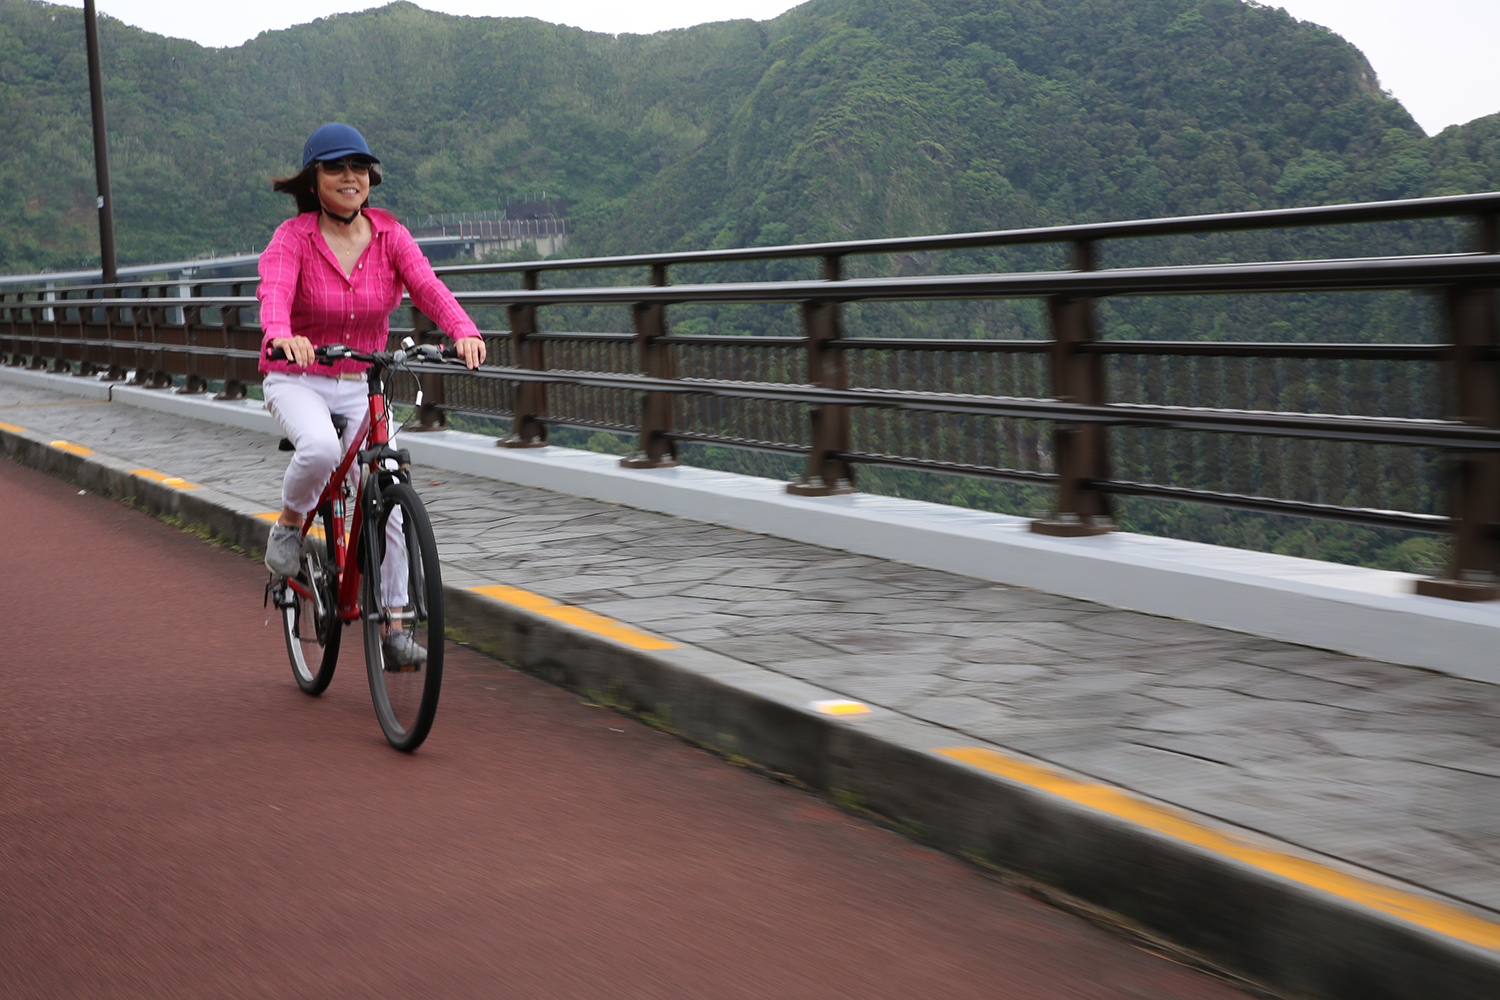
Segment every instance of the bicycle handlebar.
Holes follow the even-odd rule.
[[[314,353],[318,364],[331,365],[338,360],[350,360],[368,363],[376,363],[388,366],[399,365],[409,360],[436,362],[460,360],[455,346],[440,347],[432,344],[409,345],[409,339],[397,351],[360,352],[341,344],[326,345],[314,347]],[[290,360],[283,348],[271,348],[265,353],[269,361],[286,361]]]

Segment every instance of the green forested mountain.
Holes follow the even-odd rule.
[[[463,18],[431,13],[405,3],[265,34],[239,48],[214,50],[101,20],[121,260],[140,261],[259,245],[288,210],[267,180],[292,168],[305,133],[327,119],[361,126],[389,168],[379,201],[403,214],[492,208],[509,193],[542,189],[575,203],[581,252],[636,251],[951,231],[1483,190],[1500,186],[1500,118],[1491,117],[1428,139],[1396,101],[1384,96],[1360,52],[1325,30],[1240,0],[813,0],[769,22],[732,21],[646,36],[607,36],[526,19]],[[89,120],[81,11],[25,0],[0,0],[0,271],[84,263],[95,251]]]
[[[701,191],[703,222],[685,233],[690,241],[726,244],[965,230],[1218,211],[1468,190],[1493,184],[1496,162],[1483,160],[1482,136],[1427,141],[1400,105],[1382,94],[1359,52],[1321,28],[1299,24],[1280,11],[1232,0],[1127,0],[872,2],[808,3],[775,23],[785,32],[767,45],[769,64],[724,131],[652,180],[633,218],[665,217],[674,191]],[[663,222],[659,241],[683,238]]]

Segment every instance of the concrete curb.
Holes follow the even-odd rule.
[[[1359,894],[1332,892],[1051,791],[946,756],[938,750],[973,739],[881,709],[842,718],[819,713],[812,704],[838,694],[728,657],[691,647],[644,651],[468,589],[493,582],[453,571],[444,582],[450,629],[478,649],[561,685],[585,692],[721,753],[780,774],[886,820],[919,840],[1012,873],[1062,896],[1118,916],[1125,925],[1179,947],[1215,966],[1289,995],[1348,1000],[1443,997],[1482,1000],[1500,995],[1500,924],[1407,886],[1137,797],[1140,806],[1217,837],[1362,885],[1367,899],[1389,894],[1414,912],[1424,907],[1451,911],[1472,933],[1449,933],[1365,903]],[[171,519],[180,525],[257,555],[267,526],[245,502],[208,489],[183,490],[131,474],[127,461],[60,450],[37,434],[0,431],[0,451],[23,463]],[[1066,781],[1075,780],[1043,765],[1026,763]]]
[[[400,441],[420,464],[495,480],[536,487],[1064,596],[1498,684],[1500,663],[1492,652],[1500,642],[1500,602],[1469,604],[1415,595],[1416,576],[1121,532],[1090,538],[1056,538],[1030,533],[1027,519],[869,494],[815,498],[791,496],[778,481],[685,467],[655,470],[624,469],[613,456],[551,447],[532,450],[496,449],[491,438],[451,431],[404,435]],[[14,368],[0,368],[0,380],[115,401],[151,410],[277,435],[276,424],[256,401],[230,402]]]

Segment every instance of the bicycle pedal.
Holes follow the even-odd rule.
[[[267,584],[270,591],[271,601],[278,609],[295,608],[297,594],[286,585],[283,577],[280,585]]]

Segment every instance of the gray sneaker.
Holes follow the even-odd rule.
[[[427,651],[416,640],[412,633],[404,629],[390,631],[381,642],[387,669],[406,670],[417,670],[427,659]]]
[[[272,573],[284,576],[292,576],[299,572],[302,543],[301,527],[274,523],[271,528],[267,542],[264,563]]]

